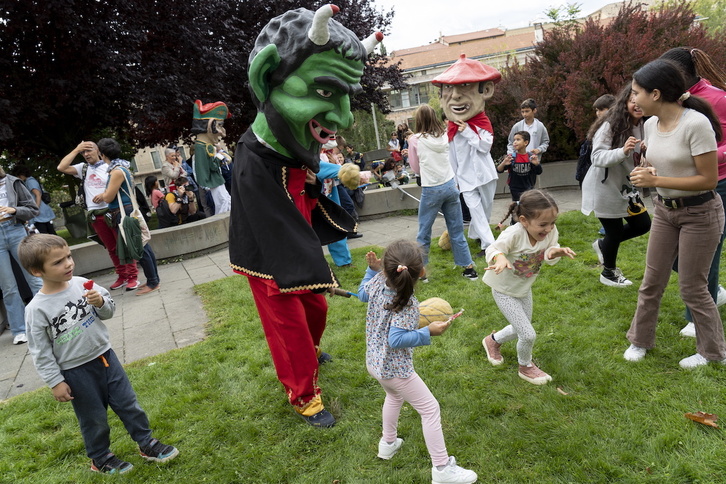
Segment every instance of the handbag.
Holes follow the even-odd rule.
[[[119,232],[122,233],[123,220],[126,216],[120,193],[122,189],[127,196],[131,200],[133,209],[129,216],[137,220],[139,224],[141,232],[142,247],[146,245],[151,239],[151,234],[145,219],[140,210],[136,198],[131,196],[124,188],[122,183],[119,191],[117,194],[117,198],[119,202],[121,221],[119,225]],[[122,166],[121,168],[128,182],[128,175],[131,175]]]
[[[644,204],[638,192],[634,192],[629,195],[628,200],[628,206],[627,211],[630,216],[638,215],[648,211]]]

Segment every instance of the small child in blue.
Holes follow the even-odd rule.
[[[530,140],[530,134],[526,131],[519,131],[514,134],[513,139],[513,145],[514,151],[507,154],[502,162],[496,168],[499,173],[503,173],[505,169],[508,171],[508,178],[507,182],[511,195],[513,201],[517,201],[521,198],[522,193],[535,187],[537,176],[542,174],[542,167],[537,154],[527,150]]]
[[[399,240],[392,243],[385,252],[383,260],[379,259],[374,252],[368,252],[365,257],[369,267],[358,289],[358,295],[361,301],[369,303],[366,318],[366,361],[368,372],[379,382],[386,392],[382,415],[383,423],[383,434],[378,446],[378,458],[389,460],[398,452],[404,440],[397,437],[397,428],[400,411],[404,402],[408,402],[421,416],[424,437],[432,462],[432,484],[457,483],[474,483],[477,479],[476,473],[457,466],[454,456],[448,456],[441,426],[439,403],[413,368],[413,347],[430,344],[430,337],[440,335],[450,326],[451,321],[435,322],[419,329],[419,310],[418,301],[414,295],[414,287],[423,271],[423,261],[420,249],[414,241]]]
[[[519,377],[535,385],[544,385],[553,378],[532,363],[532,350],[536,336],[532,323],[533,305],[531,288],[539,273],[543,262],[553,265],[563,256],[574,258],[575,252],[568,248],[559,247],[557,229],[555,224],[558,214],[557,204],[547,192],[536,188],[524,193],[519,202],[513,202],[504,220],[513,213],[519,222],[505,229],[495,242],[486,249],[486,260],[490,264],[482,280],[492,288],[492,295],[498,307],[510,324],[503,329],[486,336],[482,342],[490,363],[496,366],[504,362],[499,348],[506,342],[517,339],[517,354],[519,365]]]
[[[24,239],[18,247],[19,260],[27,271],[43,280],[43,286],[26,308],[25,315],[28,332],[29,350],[38,373],[52,391],[54,398],[60,402],[71,402],[79,423],[92,471],[113,474],[125,473],[133,469],[133,465],[118,458],[110,450],[110,428],[106,418],[109,405],[119,417],[132,438],[138,443],[141,456],[149,461],[166,462],[177,456],[178,450],[153,438],[146,414],[140,406],[125,372],[110,345],[108,330],[101,321],[113,317],[116,305],[107,290],[84,278],[73,276],[74,263],[70,249],[63,238],[48,234],[35,234]]]

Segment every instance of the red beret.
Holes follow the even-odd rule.
[[[496,83],[501,80],[501,73],[496,69],[481,62],[469,59],[467,59],[465,54],[461,54],[459,59],[442,73],[432,80],[432,84],[436,85],[447,84],[457,84],[472,83],[492,81]]]

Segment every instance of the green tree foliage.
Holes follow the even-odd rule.
[[[353,112],[355,120],[352,127],[341,132],[341,134],[349,144],[353,145],[358,152],[364,152],[378,149],[376,142],[375,130],[372,113],[370,111],[370,105],[367,110],[357,110]],[[376,119],[378,126],[379,140],[382,148],[386,148],[390,139],[390,133],[395,130],[395,124],[386,118],[378,108],[376,108]]]
[[[27,0],[20,2],[1,2],[0,14],[0,102],[4,115],[0,120],[0,153],[13,160],[29,161],[42,172],[53,173],[58,160],[84,139],[97,139],[102,130],[112,130],[121,141],[126,140],[135,147],[171,142],[189,135],[193,101],[200,98],[203,102],[226,101],[233,115],[226,125],[229,141],[237,140],[256,114],[246,83],[248,57],[258,33],[271,18],[298,7],[316,9],[321,3],[310,0],[263,1],[191,0],[173,2],[164,0],[110,1]],[[385,13],[372,8],[370,0],[340,0],[335,3],[342,9],[335,18],[363,39],[376,30],[387,31],[394,11]],[[361,81],[365,91],[357,98],[355,107],[369,110],[371,101],[385,111],[389,109],[378,88],[386,82],[394,86],[402,85],[401,73],[397,66],[384,67],[373,57]]]
[[[592,104],[597,97],[607,93],[616,94],[635,70],[674,46],[691,46],[701,48],[722,66],[726,61],[726,52],[723,47],[726,36],[712,34],[701,25],[693,23],[694,14],[688,2],[682,2],[648,11],[639,5],[625,4],[617,16],[604,22],[589,20],[581,25],[566,23],[545,32],[544,40],[535,47],[535,55],[523,65],[514,62],[503,71],[503,79],[498,85],[493,98],[487,105],[487,112],[495,128],[495,145],[493,151],[495,157],[504,153],[509,129],[519,118],[519,104],[526,98],[534,98],[538,105],[538,117],[547,127],[552,142],[544,161],[574,159],[590,125],[595,120]]]

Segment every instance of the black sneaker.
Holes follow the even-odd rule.
[[[130,471],[134,468],[131,463],[123,461],[115,456],[112,452],[106,455],[105,460],[97,461],[92,459],[91,470],[95,472],[113,474],[122,474]]]
[[[462,274],[462,276],[471,280],[475,280],[478,279],[478,274],[473,267],[469,267],[471,268],[465,268],[465,269]]]
[[[317,359],[319,365],[323,365],[324,364],[332,361],[332,356],[329,354],[325,352],[321,352]]]
[[[600,282],[605,285],[615,287],[626,287],[632,285],[632,282],[626,278],[624,276],[620,269],[616,268],[612,269],[605,268],[602,272],[600,278]]]
[[[319,412],[311,416],[306,416],[299,414],[308,424],[314,427],[325,428],[329,428],[334,426],[336,422],[335,417],[326,410],[324,409]]]
[[[149,444],[143,447],[139,446],[140,455],[144,458],[150,461],[161,462],[165,462],[175,458],[179,452],[175,447],[168,445],[162,443],[156,439],[152,439]]]

